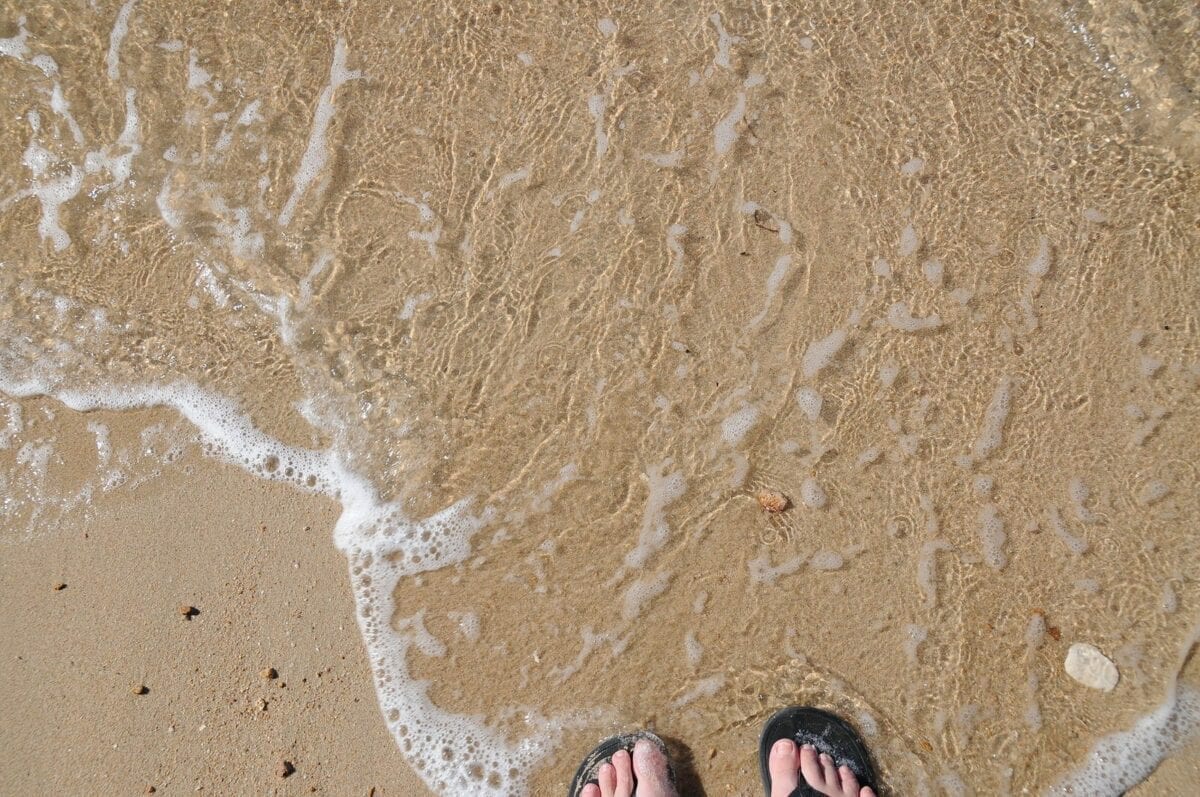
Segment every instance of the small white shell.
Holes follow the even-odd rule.
[[[1068,675],[1078,682],[1090,688],[1110,692],[1115,688],[1119,680],[1119,673],[1116,665],[1095,646],[1085,643],[1073,643],[1069,649],[1064,664],[1064,668]]]

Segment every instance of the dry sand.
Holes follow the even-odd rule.
[[[94,520],[70,519],[42,538],[4,545],[0,559],[0,624],[4,638],[0,669],[0,794],[141,794],[152,785],[158,794],[275,794],[418,795],[427,792],[401,760],[380,716],[346,584],[346,563],[328,539],[338,506],[282,486],[250,479],[240,470],[193,453],[170,473],[139,488],[97,502]],[[276,774],[282,760],[296,770],[284,780]],[[180,616],[181,604],[199,610],[190,620]],[[269,667],[278,671],[274,680],[261,675]]]

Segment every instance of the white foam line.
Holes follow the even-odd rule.
[[[1129,729],[1112,733],[1098,740],[1081,766],[1045,792],[1048,797],[1063,797],[1085,795],[1092,797],[1117,797],[1148,777],[1166,757],[1184,745],[1200,731],[1200,690],[1186,686],[1173,686],[1164,702],[1154,711],[1142,717]]]
[[[110,80],[115,81],[119,79],[119,50],[122,42],[127,33],[129,21],[136,0],[127,0],[119,11],[110,34],[109,47],[106,58],[107,68],[107,75]]]
[[[406,662],[410,647],[431,649],[418,628],[395,629],[390,625],[396,609],[391,594],[401,578],[461,563],[470,555],[470,539],[489,519],[489,513],[476,517],[469,513],[470,498],[463,499],[425,519],[413,521],[406,517],[399,501],[384,504],[368,481],[346,468],[335,449],[321,450],[287,446],[259,430],[234,402],[185,382],[165,386],[137,385],[98,391],[73,390],[48,379],[17,378],[0,370],[0,390],[16,399],[51,395],[71,409],[82,412],[99,409],[116,411],[155,406],[172,407],[196,427],[207,453],[234,463],[256,476],[290,483],[300,489],[336,498],[344,508],[334,528],[334,543],[347,557],[357,605],[357,617],[371,664],[381,710],[397,744],[434,793],[479,795],[489,797],[528,792],[527,773],[553,750],[557,734],[564,726],[564,717],[551,721],[533,713],[526,714],[525,737],[513,743],[481,717],[450,714],[434,705],[427,695],[429,683],[412,679]],[[448,744],[475,752],[446,761],[441,751]],[[481,769],[487,777],[476,778]]]
[[[297,206],[313,182],[324,168],[327,158],[326,136],[335,112],[335,100],[337,89],[347,81],[361,77],[359,70],[347,70],[345,66],[346,54],[346,44],[344,38],[339,38],[336,43],[330,70],[330,79],[319,98],[314,114],[307,146],[293,179],[293,190],[279,216],[279,226],[286,226],[291,222]]]

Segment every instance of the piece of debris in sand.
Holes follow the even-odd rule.
[[[769,513],[779,513],[784,511],[790,507],[790,500],[780,492],[766,489],[761,489],[756,492],[755,497],[762,508]]]
[[[1075,643],[1070,646],[1064,664],[1064,668],[1068,675],[1078,682],[1088,687],[1108,692],[1115,688],[1120,677],[1117,666],[1095,646],[1085,643]]]
[[[189,620],[198,613],[198,610],[193,606],[185,604],[180,604],[177,610],[183,619]]]
[[[144,695],[148,693],[148,689],[145,685],[139,684],[132,687],[131,692],[135,695]]]
[[[64,582],[59,581],[54,583],[53,587],[54,591],[60,591],[64,590],[68,585]]]
[[[290,761],[284,760],[280,760],[276,767],[276,775],[280,778],[286,778],[292,774],[295,770],[293,765]]]
[[[260,671],[260,675],[267,680],[272,680],[278,677],[278,673],[276,669],[272,667],[267,667]]]

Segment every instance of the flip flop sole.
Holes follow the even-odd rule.
[[[793,706],[779,711],[768,720],[764,727],[760,741],[760,770],[765,793],[770,795],[771,779],[768,766],[770,751],[775,742],[787,738],[799,745],[810,744],[820,753],[825,753],[832,757],[838,766],[849,766],[858,779],[861,786],[876,789],[876,775],[868,752],[859,735],[849,723],[834,714],[815,708]],[[820,797],[819,793],[804,783],[802,777],[800,785],[788,797]]]
[[[633,733],[616,735],[604,740],[585,757],[574,777],[568,792],[568,797],[579,797],[584,787],[589,783],[595,782],[598,769],[602,764],[610,759],[615,752],[623,749],[631,754],[636,742],[641,739],[646,739],[658,747],[668,761],[668,776],[672,785],[676,783],[674,770],[665,743],[654,733],[647,731],[639,731]],[[637,793],[636,787],[634,793],[635,797]]]

